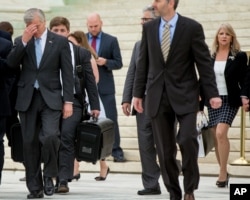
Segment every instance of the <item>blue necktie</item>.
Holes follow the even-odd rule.
[[[41,38],[36,38],[35,41],[35,50],[36,54],[37,68],[39,68],[40,63],[42,55],[42,49],[41,42]]]
[[[42,55],[42,49],[41,42],[41,38],[36,38],[35,41],[35,48],[36,58],[37,64],[37,68],[39,68],[40,63]],[[39,85],[37,80],[36,78],[34,85],[34,87],[38,89],[39,87]]]

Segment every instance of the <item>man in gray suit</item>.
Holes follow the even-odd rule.
[[[26,174],[26,184],[30,193],[27,197],[28,199],[43,198],[44,194],[49,195],[53,195],[54,191],[54,187],[52,177],[56,177],[58,173],[58,168],[57,164],[58,158],[58,151],[60,143],[59,134],[60,136],[59,124],[62,114],[64,119],[70,117],[73,111],[72,107],[73,99],[73,78],[70,49],[67,38],[59,36],[46,29],[46,23],[45,16],[42,10],[36,8],[32,8],[25,11],[24,19],[26,26],[23,35],[15,39],[14,46],[7,59],[7,64],[12,68],[17,68],[21,66],[20,78],[18,84],[18,94],[16,104],[16,108],[19,112],[22,130],[24,153],[24,159]],[[43,175],[42,177],[41,160],[44,164]],[[61,71],[63,87],[60,80],[60,70]]]
[[[103,104],[106,115],[106,117],[111,119],[115,125],[115,140],[112,151],[112,155],[114,159],[114,162],[124,162],[125,160],[122,148],[120,146],[120,134],[119,130],[116,104],[115,93],[115,86],[113,74],[112,70],[117,70],[122,68],[122,59],[120,49],[117,38],[113,36],[106,33],[102,32],[102,21],[99,14],[93,13],[88,16],[87,21],[88,32],[87,35],[88,40],[98,55],[98,59],[96,60],[98,67],[99,73],[99,77],[98,90],[101,100]]]
[[[160,169],[157,161],[155,145],[153,136],[151,123],[150,118],[146,116],[144,112],[142,113],[137,113],[134,109],[132,113],[136,115],[137,126],[138,140],[139,150],[142,169],[142,181],[144,189],[138,191],[138,195],[154,195],[161,194],[160,186],[158,181],[160,176]],[[135,44],[125,82],[123,93],[122,105],[123,113],[128,116],[131,114],[132,91],[135,77],[136,68],[136,64],[139,54],[139,50],[141,41],[135,42]],[[142,25],[147,22],[153,20],[156,16],[154,10],[152,6],[148,6],[143,9],[143,15],[141,19],[141,23]]]
[[[145,108],[145,114],[151,118],[152,127],[164,183],[170,195],[170,200],[182,200],[182,193],[178,178],[179,174],[179,170],[176,161],[177,147],[176,142],[178,142],[182,157],[182,170],[184,178],[184,200],[195,200],[194,191],[198,188],[199,180],[199,171],[197,159],[198,155],[198,148],[196,124],[196,117],[199,106],[199,84],[196,72],[196,66],[198,71],[200,79],[200,83],[205,95],[214,109],[219,108],[221,104],[215,80],[215,76],[211,62],[209,50],[205,42],[205,36],[201,25],[194,20],[180,15],[176,10],[179,0],[154,0],[152,5],[161,17],[147,23],[143,25],[142,37],[133,91],[133,104],[138,113],[142,113]],[[175,124],[177,119],[179,123],[179,129],[176,139]],[[146,89],[145,107],[141,106]],[[163,37],[165,42],[162,43]]]

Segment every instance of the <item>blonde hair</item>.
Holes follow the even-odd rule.
[[[96,60],[98,57],[98,56],[94,49],[90,46],[88,42],[87,37],[84,32],[79,30],[69,34],[68,37],[74,37],[81,47],[83,47],[89,50]]]
[[[218,50],[219,45],[218,42],[218,35],[221,29],[225,29],[226,32],[231,36],[232,36],[232,40],[230,46],[230,51],[233,56],[235,56],[240,50],[240,45],[237,39],[236,34],[232,26],[228,23],[223,23],[225,24],[221,24],[216,33],[214,39],[211,50],[211,55],[213,58],[215,57]]]

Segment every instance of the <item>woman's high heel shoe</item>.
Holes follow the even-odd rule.
[[[81,176],[79,172],[78,174],[74,175],[72,179],[73,181],[75,179],[77,182],[79,178],[80,179]]]
[[[227,187],[228,189],[229,178],[230,178],[228,173],[227,172],[227,177],[225,181],[217,181],[216,183],[217,187],[222,188]]]
[[[105,177],[99,176],[95,177],[95,180],[98,181],[105,181],[110,171],[110,170],[109,166],[106,173],[106,176]]]
[[[68,182],[70,182],[74,180],[74,178],[77,182],[79,180],[81,176],[79,172],[78,174],[74,175],[73,178],[68,180]]]

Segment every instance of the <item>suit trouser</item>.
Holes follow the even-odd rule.
[[[26,112],[19,112],[21,124],[23,140],[24,159],[26,172],[26,183],[29,191],[39,190],[43,189],[41,162],[43,161],[44,164],[43,175],[49,177],[56,177],[58,173],[57,161],[58,159],[58,153],[60,142],[59,137],[60,133],[59,128],[59,123],[61,115],[61,111],[52,110],[47,106],[42,97],[39,91],[34,90],[34,92],[31,104],[29,108]]]
[[[59,181],[65,180],[72,179],[74,171],[75,148],[76,129],[78,124],[80,123],[82,115],[82,107],[78,100],[74,98],[73,107],[73,115],[70,117],[66,119],[62,119],[61,126],[61,143],[59,151],[59,172],[58,177]]]
[[[183,115],[176,115],[168,101],[166,94],[167,93],[163,93],[161,103],[156,117],[152,118],[152,124],[160,165],[161,170],[164,183],[172,198],[177,200],[182,198],[182,194],[178,179],[179,173],[178,167],[176,161],[177,148],[176,144],[175,119],[177,118],[179,124],[179,128],[177,136],[177,141],[179,145],[182,156],[182,170],[184,178],[184,187],[185,193],[191,193],[198,188],[199,178],[199,172],[197,158],[198,160],[198,148],[196,124],[196,113],[190,113]]]
[[[120,134],[118,124],[118,119],[117,115],[116,102],[115,95],[113,94],[100,94],[100,97],[104,107],[105,111],[106,117],[110,119],[114,122],[115,136],[115,140],[113,145],[112,154],[113,157],[122,158],[123,158],[123,151],[121,147],[120,146]]]
[[[0,115],[0,185],[1,183],[1,179],[2,171],[4,163],[4,157],[5,153],[4,148],[4,137],[5,131],[6,117],[1,117]]]
[[[150,118],[146,116],[144,112],[142,113],[137,113],[136,116],[137,124],[138,140],[140,157],[142,169],[142,181],[144,188],[151,188],[149,189],[155,188],[159,188],[159,182],[158,182],[160,175],[160,169],[157,163],[157,158],[155,146],[152,129],[151,122]]]

